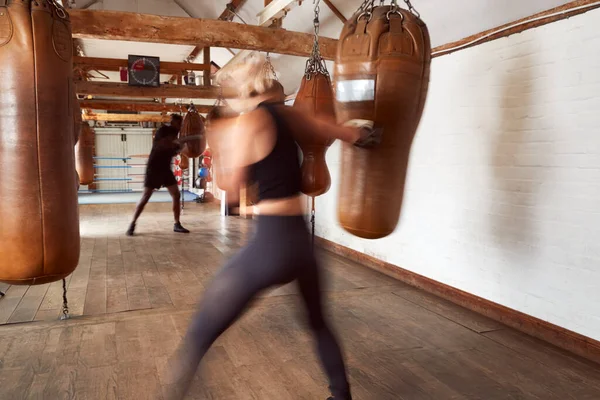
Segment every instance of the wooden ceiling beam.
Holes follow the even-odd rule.
[[[153,114],[107,114],[99,113],[101,114],[91,113],[84,113],[81,118],[85,121],[95,121],[118,122],[150,122],[165,123],[170,121],[171,117],[167,115]]]
[[[158,87],[142,87],[130,86],[126,83],[105,82],[91,81],[75,81],[77,94],[84,95],[89,95],[136,98],[173,98],[196,99],[216,99],[221,95],[225,98],[231,98],[236,96],[235,90],[224,88],[214,87],[178,85],[162,85]]]
[[[340,20],[341,22],[345,24],[347,21],[347,19],[345,17],[333,3],[329,0],[323,0],[324,2],[330,9]]]
[[[282,19],[292,7],[300,3],[299,1],[293,0],[277,0],[276,2],[265,0],[265,7],[257,16],[259,20],[259,26],[268,27],[268,29],[279,29],[282,25]],[[221,68],[226,71],[229,67],[244,61],[249,56],[252,54],[252,50],[241,50]],[[282,15],[279,20],[274,20],[266,16],[275,16],[280,14]],[[335,55],[335,47],[332,55]],[[336,42],[337,47],[337,39]]]
[[[312,34],[289,31],[215,20],[197,19],[110,11],[71,10],[70,14],[74,38],[91,39],[118,40],[213,47],[226,47],[307,57],[312,53],[313,38]],[[320,43],[322,56],[328,60],[334,60],[338,40],[322,37]]]
[[[141,102],[117,100],[103,100],[99,99],[93,100],[84,99],[79,101],[80,107],[83,109],[90,109],[110,111],[146,112],[167,112],[174,113],[187,112],[187,104],[182,104],[182,105],[170,103],[146,102]],[[200,114],[208,113],[213,107],[208,105],[194,105]]]
[[[301,4],[302,0],[273,0],[269,1],[265,1],[265,8],[258,13],[257,16],[258,21],[257,26],[271,26],[274,21],[281,19],[286,16],[291,9],[297,5]]]
[[[78,67],[83,69],[107,71],[118,71],[122,67],[128,68],[128,60],[103,58],[85,57],[74,56],[73,61],[74,67]],[[204,64],[199,64],[179,62],[166,62],[160,61],[160,72],[168,74],[177,73],[188,70],[201,71],[209,71],[211,67],[210,63]]]
[[[227,21],[232,21],[235,16],[236,12],[245,4],[247,0],[232,0],[231,2],[227,4],[226,8],[221,14],[218,19],[220,20]]]

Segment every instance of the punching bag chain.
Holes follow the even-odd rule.
[[[270,55],[267,51],[266,56],[266,60],[264,66],[264,72],[265,76],[270,77],[277,81],[279,80],[276,73],[275,69],[271,61]]]
[[[375,0],[365,0],[359,8],[357,12],[360,13],[359,19],[365,16],[369,21],[372,16],[373,10],[375,7]],[[420,13],[415,9],[410,0],[403,0],[411,13],[418,18],[420,18]],[[392,0],[391,3],[392,8],[391,13],[398,12],[398,7],[397,0]],[[386,0],[380,0],[379,6],[384,6]]]
[[[62,5],[60,4],[55,0],[48,0],[49,4],[53,6],[56,10],[56,13],[60,19],[65,19],[67,18],[67,14],[64,9]]]
[[[320,50],[319,40],[320,24],[320,9],[319,5],[321,0],[313,0],[316,5],[314,10],[315,16],[313,21],[314,29],[314,39],[312,52],[310,58],[306,61],[305,75],[307,80],[309,80],[315,75],[319,73],[326,76],[330,76],[328,70],[324,60],[321,55]]]
[[[68,305],[67,294],[66,279],[62,279],[63,293],[63,300],[62,311],[61,320],[65,320],[69,318],[69,310]]]
[[[418,18],[420,18],[420,14],[412,5],[410,0],[404,0],[409,10],[412,14]],[[393,3],[396,3],[396,0],[393,0]]]

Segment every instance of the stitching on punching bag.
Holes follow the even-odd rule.
[[[0,2],[0,13],[3,15],[0,15],[0,47],[4,46],[10,42],[13,36],[14,32],[12,20],[8,8]]]
[[[33,67],[34,95],[34,101],[36,113],[36,141],[38,172],[39,204],[40,209],[41,243],[42,250],[41,252],[42,256],[41,260],[42,272],[45,276],[46,264],[46,258],[45,231],[43,198],[42,177],[42,170],[40,144],[40,136],[38,90],[38,64],[36,36],[34,32],[36,31],[35,20],[33,17],[33,9],[30,12],[31,25],[32,33],[31,32],[33,47]]]
[[[68,28],[65,23],[57,19],[53,19],[52,28],[52,39],[53,47],[55,52],[62,61],[68,62],[68,59],[71,57],[72,47],[70,44],[69,37],[71,34]]]

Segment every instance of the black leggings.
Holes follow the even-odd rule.
[[[251,300],[261,291],[275,285],[288,283],[296,280],[308,312],[310,328],[316,338],[319,355],[330,382],[330,388],[335,398],[343,400],[350,399],[350,391],[340,347],[324,318],[317,263],[311,247],[309,234],[303,217],[259,216],[255,237],[216,274],[215,278],[206,290],[198,312],[192,322],[184,341],[182,360],[186,361],[180,365],[179,381],[184,387],[179,389],[185,391],[201,360],[212,344],[243,312]]]

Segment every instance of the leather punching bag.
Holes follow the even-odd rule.
[[[383,128],[382,143],[366,150],[344,142],[342,152],[341,180],[338,203],[338,216],[341,226],[350,233],[361,238],[374,239],[385,237],[393,232],[399,220],[410,150],[415,133],[421,118],[428,89],[431,58],[431,48],[429,34],[426,26],[415,14],[392,5],[376,7],[357,13],[346,23],[340,36],[335,65],[336,114],[339,122],[344,123],[350,120],[369,120],[375,122],[375,128]]]
[[[185,154],[181,154],[181,160],[180,167],[182,170],[186,170],[189,169],[189,159]]]
[[[78,142],[75,147],[76,167],[77,172],[79,175],[79,182],[83,185],[89,185],[93,183],[94,179],[94,160],[93,156],[95,140],[94,132],[87,122],[83,122],[81,126],[81,134]]]
[[[297,142],[303,152],[302,167],[302,193],[314,197],[324,194],[329,190],[331,183],[331,178],[326,162],[326,152],[335,139],[313,138],[305,134],[302,138],[297,138]],[[293,106],[307,115],[328,119],[335,121],[334,96],[329,76],[320,72],[304,75]]]
[[[191,104],[183,121],[179,137],[184,138],[188,136],[198,135],[202,135],[202,139],[186,142],[181,153],[190,158],[194,158],[199,157],[206,148],[205,129],[204,123],[201,116],[193,105]]]
[[[0,0],[0,107],[0,281],[12,284],[41,284],[62,279],[70,274],[78,264],[80,246],[78,206],[73,146],[73,129],[72,52],[73,48],[69,16],[55,1],[41,0]]]
[[[76,145],[79,139],[81,132],[83,120],[82,119],[81,109],[79,103],[77,96],[74,92],[73,95],[73,120],[74,128],[73,126],[74,132],[73,130],[74,138],[74,145]]]

